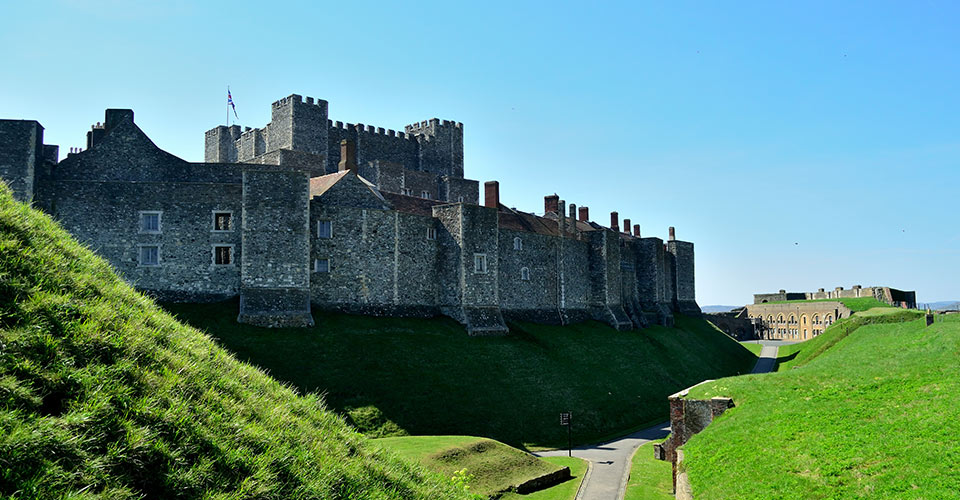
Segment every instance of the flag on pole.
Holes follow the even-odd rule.
[[[232,99],[232,96],[228,86],[228,104],[232,109],[235,116],[238,119],[236,112],[234,103]]]

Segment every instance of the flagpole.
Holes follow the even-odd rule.
[[[227,123],[227,127],[229,127],[230,126],[229,121],[229,116],[230,112],[229,105],[229,100],[226,105]],[[228,97],[229,95],[229,84],[228,86]]]

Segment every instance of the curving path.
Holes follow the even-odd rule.
[[[576,500],[621,500],[624,495],[626,484],[629,478],[630,466],[634,452],[640,446],[649,442],[665,438],[670,433],[669,422],[665,422],[608,442],[573,448],[573,456],[587,460],[591,464]],[[779,345],[788,343],[780,341],[760,341],[763,345],[761,353],[752,373],[763,373],[771,371],[775,365]],[[537,456],[567,456],[567,449],[533,453]]]

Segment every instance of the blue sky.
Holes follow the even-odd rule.
[[[36,119],[46,127],[46,143],[83,147],[85,133],[107,107],[133,107],[139,124],[160,147],[191,161],[203,161],[203,131],[225,122],[225,87],[230,84],[242,125],[260,127],[269,120],[270,102],[293,93],[329,100],[331,119],[395,128],[434,116],[464,122],[467,178],[501,181],[501,201],[522,210],[543,212],[542,196],[556,192],[569,203],[590,206],[592,219],[605,223],[613,209],[641,226],[644,234],[666,237],[667,226],[676,226],[678,238],[695,242],[699,304],[746,304],[755,292],[877,285],[917,290],[920,301],[960,299],[960,212],[957,201],[960,178],[960,4],[953,2],[636,2],[595,4],[551,2],[401,3],[130,2],[118,1],[5,2],[0,17],[0,118]]]

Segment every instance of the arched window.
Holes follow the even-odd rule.
[[[818,316],[816,313],[813,317],[813,324],[818,325],[820,324],[819,314]]]
[[[767,321],[769,324],[773,324],[773,318],[771,314],[770,317],[769,315]]]
[[[521,280],[528,281],[530,280],[530,272],[528,268],[527,267],[523,267],[522,269],[521,267]]]
[[[832,324],[833,320],[832,315],[826,315],[825,318],[824,322],[826,326],[830,326]]]
[[[807,317],[807,316],[805,315],[801,316],[802,325],[806,326],[807,324]]]
[[[794,315],[791,314],[789,317],[789,324],[796,324],[796,320]]]
[[[515,237],[513,242],[514,250],[522,250],[522,239],[519,237]]]
[[[778,323],[783,324],[784,322],[784,318],[782,314],[780,315],[778,315]]]

